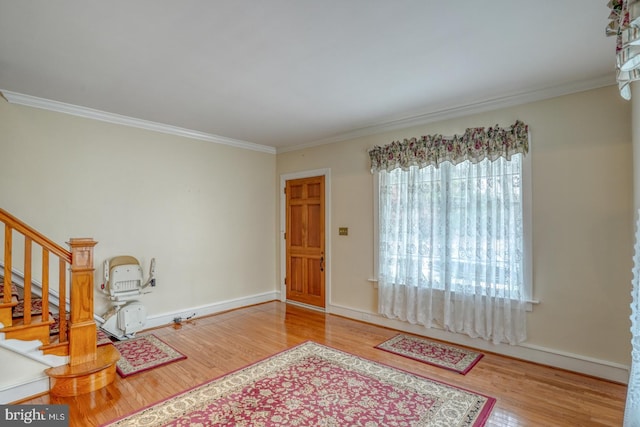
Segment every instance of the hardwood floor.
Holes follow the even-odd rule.
[[[21,402],[27,404],[66,404],[70,406],[71,426],[97,426],[283,350],[308,340],[323,344],[457,386],[495,397],[497,401],[486,426],[621,426],[627,386],[488,353],[466,376],[375,349],[375,345],[395,335],[396,331],[277,302],[270,302],[183,323],[181,327],[167,326],[138,334],[152,333],[186,355],[188,359],[122,379],[118,377],[112,384],[101,390],[76,397],[64,398],[46,395]]]

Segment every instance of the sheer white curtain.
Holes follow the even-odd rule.
[[[436,326],[492,341],[516,344],[526,340],[526,303],[528,298],[524,282],[522,168],[522,159],[528,147],[526,126],[518,122],[510,129],[496,134],[496,128],[469,130],[462,138],[424,137],[420,140],[391,144],[383,154],[379,146],[370,152],[374,172],[379,173],[379,311],[386,316],[429,327]],[[438,162],[439,151],[444,145],[447,158]],[[503,147],[494,152],[488,149],[494,145]],[[416,152],[420,160],[432,158],[429,162],[416,161]],[[450,151],[456,151],[461,154],[453,157]],[[414,149],[422,142],[422,148]]]
[[[624,427],[640,427],[640,210],[638,210],[636,218],[637,218],[635,246],[632,286],[631,318],[632,348],[632,358],[625,411],[624,420]]]

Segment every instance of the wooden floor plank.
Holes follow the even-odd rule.
[[[626,390],[626,386],[578,374],[487,353],[466,376],[376,349],[375,345],[395,335],[397,331],[278,302],[271,302],[184,322],[181,327],[168,326],[141,333],[152,333],[187,356],[184,360],[125,378],[118,377],[112,384],[101,390],[76,397],[63,398],[46,395],[21,402],[31,404],[70,404],[71,426],[97,426],[296,345],[310,340],[428,377],[494,397],[497,402],[486,426],[622,426]]]

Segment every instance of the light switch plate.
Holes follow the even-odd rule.
[[[348,227],[339,227],[339,235],[344,236],[348,235]]]

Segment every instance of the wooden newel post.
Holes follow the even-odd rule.
[[[69,335],[69,364],[72,366],[96,360],[96,348],[97,343],[96,332],[96,326],[94,318],[94,276],[93,249],[97,242],[90,238],[74,238],[68,243],[71,249],[72,258],[71,267],[70,312]]]

